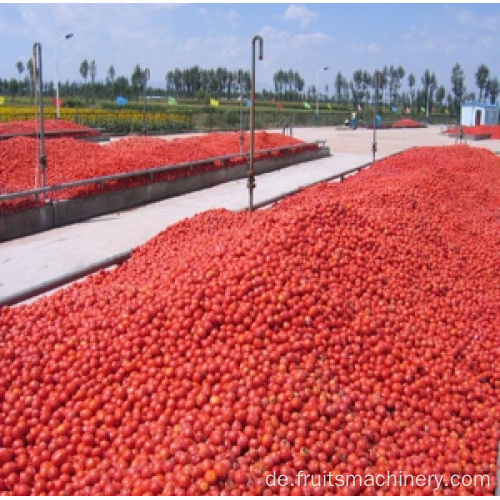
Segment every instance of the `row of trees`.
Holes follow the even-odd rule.
[[[406,81],[408,90],[401,91],[406,72],[402,66],[386,66],[375,74],[362,69],[355,70],[350,80],[339,71],[333,80],[333,93],[329,91],[329,83],[325,84],[324,93],[313,84],[305,88],[305,81],[296,71],[279,69],[273,76],[274,90],[264,90],[260,93],[262,98],[289,101],[313,100],[317,97],[323,101],[350,104],[356,107],[374,101],[376,94],[387,106],[422,107],[428,109],[436,105],[446,106],[458,112],[462,101],[475,100],[496,103],[500,91],[498,78],[490,76],[489,68],[482,63],[478,68],[474,78],[480,94],[468,90],[465,85],[465,72],[458,62],[452,69],[450,80],[451,86],[448,93],[443,85],[438,83],[434,72],[427,69],[420,79],[421,86],[417,87],[417,77],[412,73],[408,73]],[[179,98],[202,98],[211,97],[231,99],[239,95],[240,91],[246,95],[250,87],[250,72],[246,70],[231,71],[226,68],[206,69],[195,66],[182,70],[178,68],[165,74],[165,88],[149,88],[145,79],[145,70],[138,63],[134,68],[131,77],[117,76],[113,65],[108,68],[104,81],[97,81],[97,66],[95,60],[89,61],[85,60],[80,63],[79,71],[84,83],[66,81],[61,83],[61,95],[67,97],[81,97],[92,100],[105,98],[112,99],[118,95],[133,99],[143,95],[145,88],[149,95],[168,95]],[[20,61],[16,63],[19,79],[0,80],[0,93],[10,95],[29,95],[33,93],[33,66],[31,60],[25,65]],[[49,95],[55,95],[55,83],[46,80],[44,92]]]

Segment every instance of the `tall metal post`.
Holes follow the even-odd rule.
[[[243,121],[243,108],[242,87],[242,78],[243,70],[239,69],[238,72],[238,81],[240,97],[240,153],[244,153],[244,142]]]
[[[147,67],[144,71],[144,81],[143,85],[144,89],[144,95],[143,116],[143,135],[147,135],[147,130],[146,109],[146,99],[147,81],[149,80],[150,76],[150,71]]]
[[[319,82],[319,75],[321,71],[327,71],[329,67],[323,67],[323,68],[317,71],[316,80],[316,115],[315,119],[316,121],[316,125],[319,125],[319,88],[318,90]]]
[[[59,119],[60,117],[59,91],[59,79],[58,62],[59,44],[60,42],[73,37],[73,33],[69,33],[59,40],[57,41],[56,46],[56,118]]]
[[[39,151],[39,161],[38,166],[43,188],[46,188],[46,176],[47,160],[45,146],[44,123],[43,92],[42,63],[42,48],[40,43],[34,43],[33,48],[33,56],[35,79],[35,94],[38,87],[40,112]]]
[[[250,129],[250,156],[248,177],[249,201],[249,210],[253,212],[253,191],[255,187],[254,157],[254,143],[255,121],[255,43],[259,41],[259,60],[263,60],[263,38],[259,35],[255,35],[252,40],[252,67],[251,90],[251,106]]]
[[[377,69],[375,72],[374,84],[375,82],[375,100],[374,104],[373,127],[373,141],[372,145],[373,161],[374,163],[377,149],[377,138],[376,140],[377,132],[377,125],[378,103],[378,98],[379,76],[379,72]]]

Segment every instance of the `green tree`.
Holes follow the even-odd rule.
[[[497,103],[497,99],[500,92],[500,87],[499,80],[495,77],[489,81],[490,83],[489,88],[490,100],[491,104],[495,104]]]
[[[82,77],[85,81],[86,84],[87,82],[87,81],[89,73],[89,64],[87,60],[85,58],[81,63],[80,65],[79,72]]]
[[[488,67],[483,64],[481,64],[478,69],[475,75],[476,80],[476,84],[479,89],[479,101],[483,101],[483,95],[486,88],[489,77],[489,71]]]
[[[401,80],[405,74],[405,69],[401,66],[396,67],[391,65],[389,69],[388,78],[389,76],[389,104],[391,105],[395,103],[397,99],[400,87],[401,87]]]
[[[107,76],[107,80],[112,84],[114,83],[116,76],[115,68],[112,64],[108,69]]]
[[[143,72],[139,64],[136,64],[130,79],[133,93],[136,95],[137,99],[139,99],[141,90],[144,82],[143,73]]]
[[[92,60],[89,66],[89,71],[91,80],[92,90],[92,99],[95,100],[95,81],[97,73],[97,69],[96,65],[95,60]]]
[[[428,117],[428,112],[432,105],[433,95],[434,92],[437,87],[437,81],[434,73],[432,73],[427,68],[423,75],[421,80],[424,87],[423,92],[424,90],[424,98],[427,115]]]
[[[464,71],[459,63],[457,63],[452,67],[451,81],[452,87],[451,91],[453,98],[453,107],[454,111],[458,113],[460,111],[460,107],[466,93],[465,80],[465,75]]]
[[[408,76],[408,85],[410,90],[409,92],[410,100],[410,104],[412,107],[415,99],[415,91],[414,89],[416,82],[415,74],[411,73]]]
[[[16,64],[17,72],[18,70],[19,76],[20,86],[21,94],[23,94],[23,86],[21,82],[22,74],[25,70],[25,69],[24,65],[22,61],[18,61]]]
[[[441,107],[442,105],[446,95],[446,91],[445,89],[442,85],[438,87],[436,91],[436,101]]]

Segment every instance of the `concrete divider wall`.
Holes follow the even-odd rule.
[[[247,177],[248,163],[185,177],[170,181],[151,184],[93,196],[50,202],[43,206],[0,216],[0,241],[6,241],[106,214],[154,202],[214,186],[222,183]],[[274,171],[294,164],[330,156],[330,151],[328,147],[321,147],[316,150],[258,161],[254,163],[255,174],[261,174]]]

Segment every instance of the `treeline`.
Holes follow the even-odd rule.
[[[280,69],[273,76],[274,89],[262,89],[257,96],[263,99],[273,99],[285,102],[319,101],[350,105],[356,108],[374,102],[376,94],[380,103],[393,107],[403,107],[431,109],[436,106],[445,107],[457,112],[461,102],[477,100],[496,104],[500,90],[498,78],[491,75],[488,67],[481,63],[475,74],[476,89],[467,89],[465,85],[465,72],[457,62],[451,71],[448,89],[443,82],[438,82],[434,72],[428,69],[420,76],[408,72],[401,66],[386,66],[375,73],[360,69],[356,70],[350,78],[339,71],[332,76],[332,72],[325,71],[321,79],[323,85],[305,85],[305,81],[297,71]],[[177,68],[166,73],[164,88],[151,87],[147,79],[148,70],[137,64],[130,77],[117,76],[113,66],[108,67],[104,80],[97,80],[97,66],[95,60],[83,60],[78,68],[83,81],[77,82],[60,82],[60,94],[68,103],[73,99],[83,99],[87,103],[102,99],[115,99],[118,95],[130,100],[139,99],[143,96],[168,96],[186,99],[203,99],[209,97],[220,99],[235,99],[241,94],[247,98],[250,88],[250,71],[241,69],[234,71],[226,68],[206,69],[195,66],[184,69]],[[25,65],[20,61],[15,64],[20,78],[0,79],[0,94],[11,97],[33,95],[33,67],[30,59]],[[44,82],[44,94],[50,96],[56,96],[55,83],[49,80]]]

